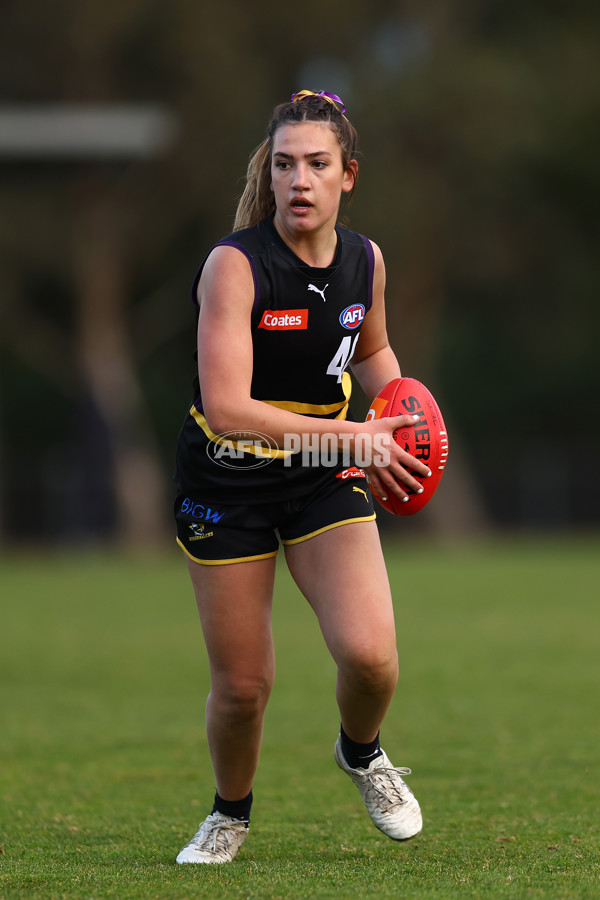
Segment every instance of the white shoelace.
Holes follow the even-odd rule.
[[[208,818],[202,825],[200,829],[188,844],[199,850],[205,850],[209,849],[215,853],[227,851],[230,845],[230,836],[227,832],[234,831],[240,831],[241,828],[245,829],[246,826],[242,823],[227,823],[216,821],[208,821]]]
[[[411,791],[399,776],[411,774],[411,769],[407,767],[379,767],[371,770],[365,775],[364,796],[365,802],[372,802],[384,811],[388,811],[395,806],[406,802],[403,791]]]

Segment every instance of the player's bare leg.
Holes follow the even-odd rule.
[[[398,668],[392,600],[375,522],[349,524],[332,529],[301,543],[286,547],[288,565],[298,585],[315,611],[327,644],[338,668],[337,698],[342,724],[342,731],[336,743],[334,754],[338,766],[347,773],[359,789],[373,823],[390,838],[402,841],[415,836],[422,830],[422,817],[418,802],[400,775],[410,774],[410,769],[395,767],[379,745],[378,732],[393,695],[397,680]]]
[[[368,743],[375,738],[391,701],[397,683],[398,663],[393,608],[388,579],[375,522],[363,522],[336,527],[306,541],[285,547],[287,562],[294,579],[316,613],[327,645],[338,667],[337,698],[344,730],[355,742]]]
[[[236,801],[250,793],[257,766],[262,738],[264,713],[273,683],[275,665],[271,625],[271,618],[275,565],[275,558],[216,566],[201,565],[187,559],[209,657],[211,685],[206,708],[207,735],[218,793],[223,800]]]

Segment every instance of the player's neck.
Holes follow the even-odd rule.
[[[286,228],[285,223],[277,221],[277,216],[275,216],[274,225],[281,238],[300,259],[309,266],[317,268],[326,268],[332,264],[335,256],[337,245],[337,235],[335,229],[335,223],[327,225],[313,231],[303,233]]]

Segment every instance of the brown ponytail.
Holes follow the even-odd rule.
[[[270,188],[270,179],[271,157],[270,141],[266,139],[254,152],[250,159],[246,176],[246,185],[238,204],[234,225],[234,230],[238,230],[255,225],[267,218],[275,212],[275,205],[274,196]]]

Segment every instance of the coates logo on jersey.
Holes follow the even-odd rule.
[[[258,327],[268,330],[306,330],[308,326],[308,309],[292,309],[288,310],[267,310],[264,312]]]
[[[356,303],[349,306],[340,314],[339,320],[343,327],[350,330],[354,330],[360,326],[365,316],[365,308],[363,304]]]

